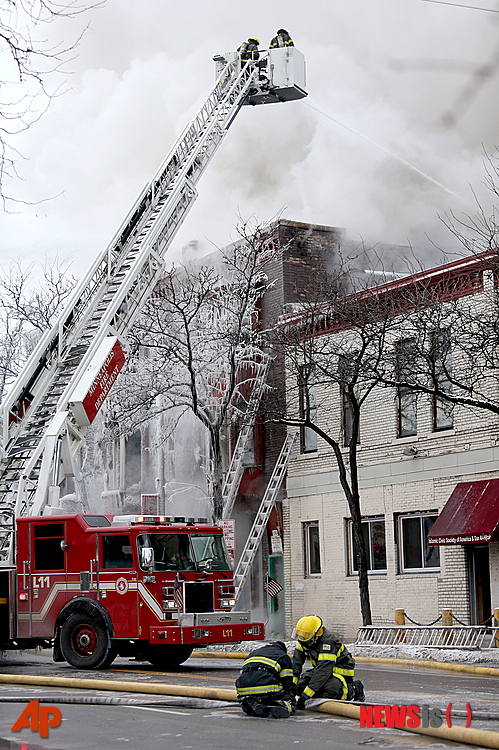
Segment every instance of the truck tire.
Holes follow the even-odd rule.
[[[193,646],[181,645],[150,645],[145,652],[145,657],[156,669],[165,670],[174,669],[186,661],[191,655],[193,650]]]
[[[65,659],[71,666],[81,669],[96,669],[110,664],[111,643],[108,631],[104,622],[85,613],[76,612],[69,616],[62,626],[60,634],[60,648]]]
[[[118,654],[116,649],[115,646],[111,645],[111,646],[106,657],[104,661],[100,666],[99,668],[102,669],[106,669],[113,663],[116,658]]]

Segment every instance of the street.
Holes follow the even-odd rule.
[[[394,729],[360,728],[356,721],[307,709],[285,721],[263,720],[246,717],[236,703],[144,694],[4,684],[0,686],[0,750],[33,750],[49,747],[53,750],[134,747],[150,750],[218,749],[223,745],[234,749],[265,748],[269,750],[306,745],[307,750],[350,748],[365,745],[399,748],[424,748],[437,743],[441,747],[459,747],[454,743]],[[364,681],[367,700],[384,705],[425,705],[445,711],[450,703],[453,724],[464,726],[466,722],[466,704],[470,704],[473,715],[470,727],[499,731],[499,700],[496,689],[496,678],[425,669],[417,666],[401,667],[360,663],[355,674]],[[241,664],[240,660],[192,658],[174,672],[158,672],[145,662],[119,659],[106,671],[80,672],[64,664],[54,664],[48,652],[39,654],[8,652],[0,662],[0,674],[25,674],[169,684],[193,687],[232,688]],[[40,706],[56,706],[61,712],[61,724],[50,729],[46,739],[27,727],[12,733],[11,728],[31,700],[40,700]]]

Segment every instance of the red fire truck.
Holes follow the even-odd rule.
[[[186,660],[194,649],[211,644],[263,639],[264,624],[251,622],[250,612],[231,612],[234,602],[233,574],[221,527],[207,525],[206,519],[196,519],[141,516],[79,515],[21,517],[17,519],[18,567],[0,573],[0,611],[7,609],[9,617],[0,617],[0,650],[54,644],[54,658],[81,669],[105,668],[118,654],[143,658],[162,668],[177,666]]]

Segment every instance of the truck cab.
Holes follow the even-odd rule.
[[[67,661],[74,667],[87,669],[108,666],[118,654],[137,656],[163,668],[180,664],[196,649],[210,644],[264,639],[263,623],[251,623],[250,612],[234,612],[234,585],[232,568],[221,527],[206,524],[206,520],[152,516],[118,516],[77,514],[73,515],[21,517],[17,519],[17,568],[4,578],[0,576],[0,607],[3,599],[10,600],[8,628],[2,625],[10,640],[23,645],[53,642],[55,661]]]

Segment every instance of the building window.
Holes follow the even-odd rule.
[[[362,532],[366,548],[368,571],[382,571],[386,570],[386,552],[385,521],[381,518],[377,518],[364,521],[362,521]],[[353,531],[353,523],[349,519],[348,526],[349,574],[358,574],[357,551]]]
[[[321,574],[320,545],[319,534],[319,521],[311,521],[303,523],[304,549],[305,577],[317,576]]]
[[[255,439],[254,430],[252,426],[247,437],[245,450],[242,459],[242,465],[246,468],[254,468],[256,464]],[[234,428],[233,453],[236,447],[239,436],[244,425],[244,416],[235,422]]]
[[[413,339],[407,340],[398,342],[396,346],[396,356],[397,378],[400,384],[397,389],[398,433],[398,437],[405,437],[417,435],[417,393],[402,383],[409,383],[414,369],[415,348]]]
[[[434,386],[444,393],[452,393],[451,377],[452,363],[450,338],[448,330],[440,331],[434,333],[432,339],[432,362],[433,368],[432,377],[434,382]],[[433,431],[439,431],[453,428],[453,413],[454,405],[445,399],[433,397]]]
[[[305,365],[300,368],[299,381],[299,399],[300,417],[303,419],[308,418],[311,422],[315,422],[317,413],[316,402],[316,392],[315,373],[312,365]],[[305,453],[317,451],[317,433],[308,427],[301,427],[301,452]]]
[[[354,414],[351,400],[349,396],[349,391],[348,387],[351,380],[349,361],[347,357],[340,357],[339,363],[341,400],[342,412],[343,442],[345,447],[350,446],[353,438],[353,428]],[[357,388],[354,388],[354,393],[356,394]],[[357,442],[359,442],[359,437],[357,434]]]
[[[427,537],[438,515],[412,515],[399,517],[400,561],[400,572],[412,572],[440,568],[439,546],[427,545]]]
[[[137,431],[126,439],[125,448],[125,485],[128,487],[141,482],[141,431]]]

